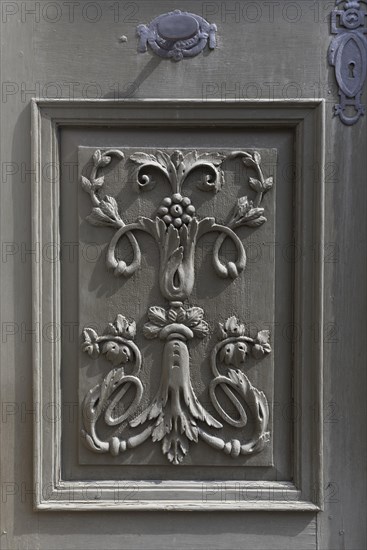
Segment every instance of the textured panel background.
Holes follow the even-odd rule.
[[[100,334],[119,312],[137,322],[137,336],[135,340],[143,355],[143,366],[141,377],[145,391],[140,411],[149,405],[158,389],[161,376],[163,345],[159,339],[147,341],[142,332],[149,306],[167,307],[167,303],[161,295],[158,276],[160,261],[157,244],[147,235],[141,232],[136,234],[143,256],[142,268],[129,278],[117,277],[107,270],[105,263],[106,246],[114,233],[111,229],[92,226],[85,220],[91,209],[90,198],[79,186],[79,214],[81,218],[79,237],[82,252],[79,256],[79,322],[81,327],[95,326]],[[215,418],[219,418],[209,398],[208,386],[212,377],[209,360],[211,351],[218,341],[217,325],[233,315],[247,324],[254,337],[260,329],[270,329],[274,339],[275,283],[275,254],[258,254],[236,281],[219,278],[212,265],[213,249],[217,235],[212,233],[201,238],[196,249],[194,290],[189,299],[190,305],[202,307],[211,330],[208,338],[190,341],[190,372],[194,390],[205,407]],[[154,189],[147,191],[138,191],[131,163],[127,160],[137,150],[122,148],[126,160],[113,164],[107,174],[101,195],[108,194],[117,199],[124,223],[133,223],[140,215],[154,219],[163,198],[172,194],[164,178],[156,174],[157,183]],[[209,216],[224,224],[229,220],[238,198],[247,194],[252,199],[255,195],[248,183],[249,177],[257,177],[253,169],[246,169],[240,159],[225,160],[221,167],[225,175],[225,183],[219,193],[199,191],[196,186],[200,178],[200,170],[190,175],[183,188],[182,194],[191,198],[199,219]],[[157,478],[174,476],[179,478],[180,472],[167,463],[167,459],[161,452],[161,444],[149,440],[142,445],[114,459],[109,455],[98,455],[80,446],[80,459],[82,463],[115,464],[158,464],[166,467],[157,473]],[[248,242],[254,241],[253,246],[260,250],[259,242],[275,242],[275,209],[277,160],[275,150],[259,149],[265,176],[275,175],[274,188],[266,194],[262,203],[268,222],[258,229],[240,228],[237,233],[246,247]],[[214,450],[202,442],[192,443],[184,465],[205,465],[214,464],[231,466],[246,465],[272,466],[273,435],[264,450],[252,456],[241,456],[236,459]],[[254,386],[264,391],[272,407],[273,400],[273,352],[261,361],[249,358],[244,369]],[[101,381],[101,374],[106,375],[111,367],[104,357],[94,362],[88,355],[79,353],[80,367],[80,402],[89,390]],[[228,439],[241,436],[242,442],[251,436],[251,414],[248,428],[239,430],[224,423],[224,429],[211,433]],[[90,172],[90,161],[95,149],[83,148],[79,150],[80,173],[88,177]],[[87,254],[83,254],[83,245],[98,243],[102,246],[99,259],[92,263]],[[223,246],[221,255],[228,261],[237,258],[233,244],[227,240]],[[128,240],[120,240],[119,253],[122,260],[132,261]],[[217,388],[218,395],[231,416],[236,417],[236,411]],[[156,149],[142,148],[142,152],[155,154]],[[227,157],[232,150],[220,149]],[[199,155],[212,150],[197,149]],[[171,155],[175,149],[163,149]],[[105,468],[104,475],[108,478],[110,472]],[[179,145],[180,137],[178,130],[176,140]],[[215,469],[208,475],[216,477]],[[140,469],[139,476],[144,477],[144,471]],[[140,429],[129,431],[137,434]]]
[[[338,98],[332,69],[328,67],[326,53],[330,42],[328,16],[333,6],[329,0],[293,2],[203,2],[182,0],[179,8],[199,12],[203,10],[220,28],[218,49],[212,54],[175,65],[146,55],[136,56],[135,25],[172,8],[172,1],[100,2],[101,17],[83,11],[88,1],[78,2],[72,18],[65,3],[56,3],[61,9],[61,18],[55,22],[55,13],[37,15],[37,2],[3,2],[1,23],[3,96],[1,106],[2,138],[2,242],[8,247],[2,265],[1,297],[3,313],[3,330],[1,380],[2,403],[6,405],[2,423],[2,483],[1,548],[73,549],[124,548],[235,548],[283,549],[334,548],[355,550],[365,548],[366,542],[363,502],[365,498],[364,437],[366,378],[365,364],[366,342],[360,335],[365,333],[364,315],[366,282],[363,249],[366,230],[366,156],[366,120],[346,129],[331,113]],[[37,95],[49,97],[187,97],[191,98],[262,97],[324,97],[327,101],[326,163],[325,352],[325,510],[316,517],[310,514],[162,514],[49,514],[32,512],[32,426],[34,413],[32,406],[31,348],[32,344],[30,224],[30,98]],[[126,45],[118,42],[122,33],[129,37]]]

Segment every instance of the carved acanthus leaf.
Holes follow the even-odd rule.
[[[146,339],[153,339],[158,337],[161,330],[161,327],[153,323],[145,323],[143,329],[143,333]]]
[[[202,321],[196,325],[192,327],[192,330],[195,335],[196,336],[200,338],[204,338],[209,334],[210,328],[209,330],[209,325],[204,321]]]
[[[144,334],[147,339],[151,339],[156,338],[160,335],[162,328],[169,326],[171,324],[175,324],[176,330],[180,330],[180,325],[182,325],[183,334],[187,335],[189,333],[185,329],[187,326],[197,338],[205,338],[209,333],[209,325],[203,320],[204,312],[202,308],[196,307],[185,308],[179,305],[176,306],[169,308],[167,311],[160,307],[156,306],[150,307],[148,311],[148,316],[149,322],[145,323],[143,330]]]
[[[190,327],[194,327],[198,325],[203,319],[204,315],[204,311],[202,308],[198,307],[192,307],[186,310],[186,321],[188,326]]]
[[[164,327],[167,323],[167,318],[165,309],[161,307],[155,306],[153,306],[149,308],[148,313],[148,317],[150,321],[158,326]]]
[[[238,199],[236,208],[235,208],[231,222],[231,227],[238,227],[241,225],[245,225],[251,227],[257,227],[261,225],[267,221],[265,217],[262,215],[264,212],[264,208],[255,207],[253,201],[250,201],[247,196],[245,196]]]
[[[144,164],[148,164],[153,162],[153,163],[157,161],[157,157],[155,155],[141,152],[137,152],[139,153],[132,154],[129,159],[133,162],[143,165]]]
[[[190,174],[195,170],[200,169],[199,174],[200,178],[197,184],[199,188],[205,191],[219,191],[224,181],[224,175],[222,171],[219,167],[227,155],[217,152],[199,154],[195,151],[191,151],[185,154],[181,151],[177,150],[170,155],[165,152],[158,150],[155,155],[141,152],[137,152],[130,156],[130,161],[138,165],[135,176],[140,189],[150,190],[156,183],[148,173],[150,169],[154,168],[158,169],[170,182],[173,193],[180,193],[184,183]]]

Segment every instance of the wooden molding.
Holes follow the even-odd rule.
[[[60,127],[80,126],[92,128],[128,124],[135,127],[198,127],[210,123],[211,127],[266,127],[271,132],[272,128],[286,127],[294,129],[297,171],[300,175],[294,182],[294,202],[295,244],[303,250],[302,258],[295,265],[294,320],[300,327],[303,335],[294,347],[293,382],[294,399],[300,406],[302,415],[294,425],[293,482],[237,481],[224,482],[188,481],[92,481],[79,482],[62,479],[61,455],[62,445],[61,422],[45,423],[42,413],[35,421],[34,471],[37,490],[35,506],[38,510],[186,510],[210,511],[219,510],[280,510],[316,511],[322,509],[323,494],[322,469],[322,375],[323,277],[324,189],[324,100],[310,100],[292,101],[114,100],[34,100],[32,111],[32,152],[34,171],[32,199],[33,243],[60,243],[60,213],[59,149]],[[34,402],[41,410],[46,403],[61,407],[61,344],[59,340],[50,341],[42,337],[42,328],[47,322],[59,327],[61,321],[60,292],[60,262],[35,262],[33,266],[33,321],[39,332],[33,347]],[[47,185],[42,178],[42,167],[47,163],[52,172]],[[317,323],[317,335],[309,327]],[[318,253],[315,261],[315,246]]]

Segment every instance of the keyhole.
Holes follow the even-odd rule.
[[[348,66],[349,70],[349,78],[355,79],[355,62],[351,61]]]

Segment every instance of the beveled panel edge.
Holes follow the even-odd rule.
[[[59,243],[59,181],[56,167],[58,163],[58,129],[60,125],[83,124],[97,127],[106,123],[106,110],[114,109],[114,114],[107,118],[109,124],[119,125],[122,121],[133,126],[166,125],[183,126],[200,125],[210,119],[212,126],[237,125],[252,127],[265,124],[269,127],[284,126],[296,128],[296,151],[297,165],[303,168],[298,188],[308,189],[307,182],[313,188],[312,218],[320,258],[312,272],[312,317],[319,320],[318,343],[311,346],[311,372],[307,372],[310,390],[305,399],[302,390],[302,380],[305,375],[304,360],[299,362],[295,379],[295,396],[299,398],[303,409],[313,403],[316,411],[315,420],[303,418],[299,424],[295,422],[295,484],[286,484],[294,500],[284,500],[278,490],[284,487],[283,482],[260,482],[265,490],[275,490],[275,500],[247,500],[239,503],[234,499],[206,502],[198,499],[198,488],[191,487],[183,491],[184,499],[178,498],[173,504],[159,497],[157,487],[166,487],[175,498],[182,485],[161,482],[145,485],[150,492],[150,500],[142,500],[137,503],[117,503],[98,498],[91,503],[86,498],[69,502],[64,488],[71,486],[77,491],[78,483],[61,481],[61,420],[56,420],[50,429],[45,424],[42,414],[35,415],[34,434],[35,509],[40,510],[168,510],[240,510],[315,511],[323,509],[322,434],[322,370],[323,260],[324,207],[325,99],[259,101],[245,100],[238,101],[162,100],[51,100],[33,99],[32,104],[32,161],[34,169],[32,196],[32,241],[41,244],[45,242]],[[60,346],[57,340],[52,344],[43,342],[41,332],[33,342],[34,405],[41,408],[46,403],[61,406],[60,371]],[[40,332],[45,319],[57,324],[60,320],[60,275],[57,261],[44,266],[35,262],[32,267],[33,303],[33,321]],[[305,169],[307,130],[312,133],[312,160],[316,166],[317,183]],[[45,160],[52,163],[55,185],[49,190],[42,188],[42,164]],[[41,302],[42,290],[51,280],[54,288],[47,304]],[[295,279],[305,288],[304,259]],[[52,361],[52,372],[49,381],[44,378],[45,366],[51,363],[45,359],[47,352]],[[247,490],[254,497],[252,482],[239,481],[240,491]],[[43,223],[42,210],[50,207],[51,223]],[[302,305],[297,301],[295,319],[302,318],[304,323]],[[96,482],[83,484],[91,491],[95,490]],[[299,231],[298,242],[302,242],[306,232]],[[305,447],[311,450],[311,457],[305,455]],[[235,109],[234,119],[227,113]],[[302,434],[308,426],[308,436]],[[180,109],[186,116],[181,117]]]
[[[320,508],[313,503],[302,500],[300,491],[290,482],[243,482],[239,481],[223,482],[178,482],[168,481],[161,483],[153,482],[120,482],[61,482],[49,496],[50,498],[40,503],[37,509],[50,510],[72,510],[77,511],[109,509],[121,510],[170,511],[264,511],[268,510],[279,511],[316,511]],[[150,495],[154,490],[154,500]]]

